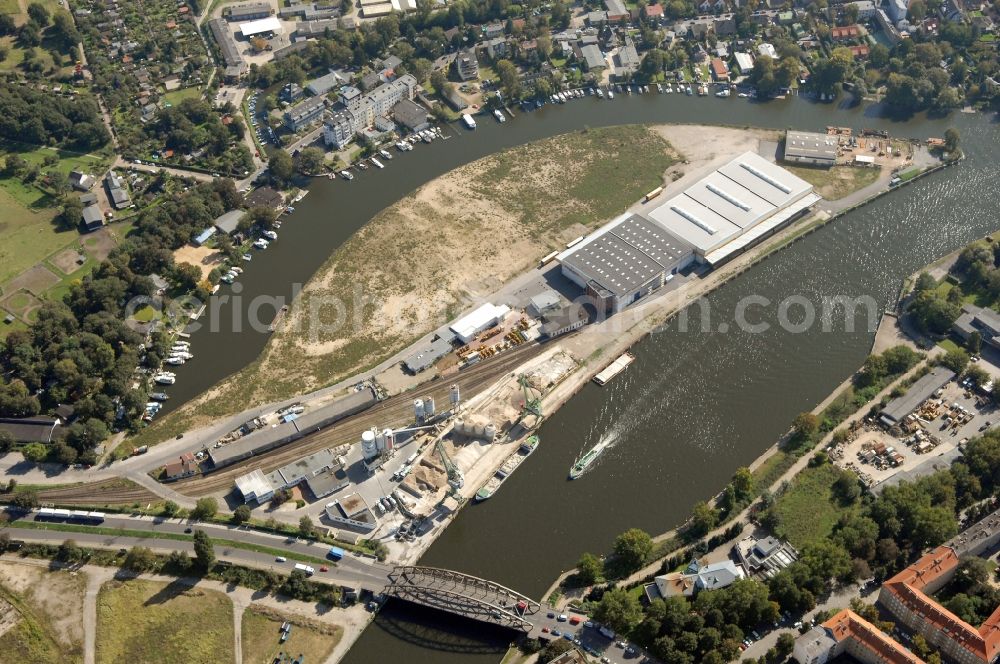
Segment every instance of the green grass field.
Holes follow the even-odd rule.
[[[828,536],[839,519],[853,508],[840,505],[831,493],[831,489],[840,471],[830,463],[815,467],[807,467],[794,478],[789,489],[776,500],[774,509],[781,521],[776,533],[798,547]]]
[[[0,180],[0,285],[75,241],[78,237],[77,231],[58,231],[53,223],[55,209],[31,210],[27,209],[9,193],[2,180]]]
[[[162,664],[221,664],[234,661],[233,609],[231,601],[223,594],[180,585],[138,581],[121,582],[111,581],[101,588],[98,598],[98,617],[96,647],[96,664],[117,664],[121,662],[156,662]]]
[[[175,106],[185,99],[192,98],[196,99],[200,98],[202,92],[201,88],[195,87],[190,87],[177,90],[164,94],[164,100],[172,106]]]
[[[343,635],[343,629],[299,618],[283,615],[269,608],[254,605],[246,610],[242,619],[243,664],[269,664],[274,661],[279,652],[289,653],[296,657],[303,656],[305,662],[325,662]],[[285,643],[279,643],[281,624],[287,620],[293,624],[291,633]]]
[[[782,164],[782,166],[797,176],[815,186],[816,192],[828,200],[836,200],[846,196],[875,182],[881,173],[881,168],[864,168],[842,165],[829,168],[814,168]]]

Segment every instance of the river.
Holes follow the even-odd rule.
[[[719,492],[737,467],[750,463],[785,430],[796,413],[810,409],[863,361],[874,334],[862,323],[852,332],[836,317],[833,331],[788,332],[773,324],[765,333],[719,332],[719,323],[730,322],[738,301],[748,295],[762,296],[775,303],[795,294],[817,304],[822,296],[871,296],[882,308],[895,294],[901,279],[925,263],[995,229],[1000,212],[996,191],[1000,144],[996,127],[985,117],[957,114],[938,121],[920,117],[899,122],[879,116],[878,109],[817,104],[797,99],[767,103],[650,94],[599,102],[592,97],[522,115],[500,125],[483,116],[475,133],[451,128],[452,137],[398,156],[383,171],[363,173],[352,182],[317,180],[280,233],[280,240],[254,258],[242,280],[244,303],[222,307],[223,330],[196,332],[191,341],[197,360],[180,368],[172,406],[189,399],[256,358],[267,335],[231,329],[230,321],[247,315],[245,301],[254,295],[290,296],[293,283],[304,283],[338,245],[379,211],[423,183],[459,165],[507,147],[583,127],[627,123],[693,122],[820,130],[827,125],[886,128],[896,136],[941,136],[947,126],[958,126],[968,159],[959,167],[930,176],[843,217],[741,275],[706,299],[713,313],[710,331],[678,331],[676,323],[636,346],[637,362],[606,388],[589,385],[541,427],[542,446],[490,501],[464,509],[420,561],[487,577],[538,598],[560,572],[572,566],[582,551],[606,552],[616,534],[633,525],[657,533],[683,522],[694,502]],[[351,664],[390,660],[410,663],[495,662],[510,640],[510,633],[390,603],[344,660]],[[584,477],[572,483],[564,479],[575,455],[604,436],[613,437],[613,445]],[[774,324],[775,308],[761,308],[755,317]]]

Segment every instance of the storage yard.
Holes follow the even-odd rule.
[[[869,419],[852,431],[846,442],[828,449],[829,456],[837,465],[857,473],[865,486],[874,493],[905,480],[910,481],[944,468],[960,455],[964,444],[993,424],[997,418],[997,409],[990,398],[980,393],[965,380],[956,383],[954,373],[942,367],[937,367],[914,383],[905,394],[889,403],[882,411],[878,422]]]

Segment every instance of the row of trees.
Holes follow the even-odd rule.
[[[101,147],[107,143],[110,137],[102,121],[98,105],[91,97],[84,95],[70,98],[39,91],[25,85],[7,84],[0,87],[0,137],[45,146],[67,147],[82,151],[90,151]]]

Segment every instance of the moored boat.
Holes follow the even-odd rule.
[[[492,497],[504,482],[522,462],[536,450],[540,442],[540,438],[536,435],[532,435],[523,441],[515,452],[504,461],[493,476],[475,493],[475,501],[480,502]]]

